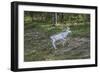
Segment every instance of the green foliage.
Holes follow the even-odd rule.
[[[42,22],[50,24],[53,24],[54,23],[54,19],[55,17],[54,13],[46,12],[36,12],[26,11],[24,12],[25,16],[24,14],[25,19],[24,23],[25,21],[25,23],[30,22],[30,23],[35,22]],[[73,24],[74,23],[85,23],[90,22],[90,14],[84,14],[70,13],[57,13],[57,23],[63,23],[64,24],[69,23]],[[52,20],[52,18],[53,18],[53,19]]]
[[[82,14],[66,13],[57,13],[58,15],[57,23],[58,22],[54,27],[52,24],[52,13],[42,12],[35,12],[25,11],[24,14],[25,14],[24,17],[24,61],[40,61],[57,60],[74,59],[83,59],[90,58],[90,15],[88,14]],[[57,34],[65,30],[69,26],[72,32],[69,37],[67,43],[66,41],[65,46],[62,46],[62,43],[57,42],[57,44],[56,44],[58,49],[56,51],[52,46],[52,44],[50,38],[51,35]]]

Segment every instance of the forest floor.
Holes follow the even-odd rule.
[[[40,30],[36,28],[31,28],[33,27],[26,29],[24,31],[24,61],[43,61],[58,60],[67,60],[71,59],[69,60],[74,59],[85,59],[90,58],[90,40],[89,36],[90,34],[86,32],[85,35],[86,35],[85,38],[83,34],[83,33],[80,32],[77,34],[81,33],[83,36],[76,36],[70,35],[66,40],[66,42],[64,46],[63,46],[61,42],[59,41],[56,43],[57,47],[57,49],[54,49],[52,45],[52,43],[50,39],[50,36],[51,34],[48,35],[47,32],[43,32],[40,28]],[[86,28],[85,29],[86,31]],[[73,31],[74,33],[74,30]]]

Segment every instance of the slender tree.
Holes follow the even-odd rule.
[[[56,13],[52,13],[52,24],[54,27],[57,23],[57,13],[55,12]]]

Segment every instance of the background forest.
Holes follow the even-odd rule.
[[[47,12],[40,12],[24,11],[24,61],[41,61],[58,60],[76,59],[85,59],[90,58],[90,14],[69,13],[65,13]],[[50,36],[57,34],[65,30],[68,27],[70,27],[70,29],[72,32],[66,40],[67,40],[65,46],[64,44],[64,48],[61,43],[62,42],[57,42],[57,48],[59,49],[54,49],[50,40]]]

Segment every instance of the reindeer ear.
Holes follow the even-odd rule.
[[[67,30],[70,30],[69,26],[68,28],[67,26]]]

